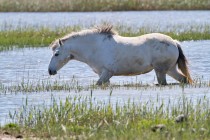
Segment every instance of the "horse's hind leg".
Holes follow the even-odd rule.
[[[173,66],[167,73],[168,75],[172,77],[178,81],[182,83],[188,83],[187,80],[187,79],[184,75],[179,72],[176,66]]]
[[[167,85],[166,78],[166,72],[156,69],[155,68],[156,77],[157,75],[158,84],[161,85]]]
[[[104,69],[100,75],[99,74],[100,77],[98,81],[97,80],[97,85],[101,85],[107,83],[109,83],[109,80],[113,75],[111,72],[105,69]]]

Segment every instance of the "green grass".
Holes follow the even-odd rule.
[[[210,1],[208,0],[154,0],[120,0],[122,1],[116,0],[45,0],[47,1],[39,0],[35,0],[31,1],[27,0],[17,0],[13,1],[5,0],[0,0],[0,12],[47,12],[45,11],[52,12],[77,11],[83,11],[81,12],[88,11],[128,11],[135,10],[133,11],[142,10],[210,10]]]
[[[144,85],[137,81],[120,85],[114,85],[98,87],[91,83],[86,87],[80,85],[74,77],[69,81],[63,81],[45,82],[29,82],[30,79],[26,79],[17,84],[6,86],[0,83],[0,93],[11,94],[13,93],[18,94],[25,94],[29,97],[31,92],[38,94],[48,94],[51,100],[45,102],[50,104],[31,105],[27,97],[23,102],[23,105],[18,109],[9,113],[9,117],[12,122],[0,127],[0,137],[2,133],[7,133],[14,137],[21,136],[27,139],[37,138],[46,139],[108,139],[122,139],[157,140],[161,139],[165,140],[172,139],[181,139],[186,140],[199,139],[206,140],[210,138],[210,100],[205,96],[194,99],[196,98],[185,97],[184,89],[197,88],[197,89],[210,87],[210,82],[199,79],[195,79],[195,83],[192,85],[179,85],[157,86],[150,86]],[[138,90],[140,95],[142,91],[148,91],[149,98],[137,103],[132,99],[123,100],[123,102],[117,101],[112,103],[113,90],[125,90],[129,93],[133,90]],[[156,98],[149,95],[151,91],[164,92],[165,89],[169,89],[173,91],[181,92],[179,97],[174,100],[169,98],[164,100],[157,95]],[[66,98],[62,100],[53,96],[52,91],[54,93],[58,92],[71,93],[78,93],[83,91],[91,93],[88,96],[76,94],[71,94]],[[109,93],[106,101],[103,99],[98,99],[94,97],[94,93],[100,93],[102,90]],[[175,119],[182,114],[186,115],[186,119],[182,122],[177,123]],[[163,127],[161,128],[156,128],[160,123]]]
[[[8,30],[0,31],[0,50],[6,50],[11,49],[15,47],[17,48],[28,47],[39,47],[48,46],[51,42],[57,38],[64,36],[67,32],[71,32],[75,30],[78,27],[66,27],[65,29],[61,29],[59,28],[54,30],[47,28],[40,28],[38,29],[27,27],[24,29],[20,28],[13,30]]]
[[[71,27],[67,27],[61,28],[59,27],[55,29],[51,29],[46,27],[41,27],[37,28],[29,27],[13,29],[7,29],[0,31],[0,51],[5,50],[13,49],[13,48],[34,47],[40,47],[47,46],[54,40],[74,31],[79,31],[83,28],[82,27],[76,26],[69,26]],[[129,37],[142,35],[147,33],[158,32],[166,34],[170,36],[174,39],[176,39],[180,41],[189,40],[206,40],[210,39],[210,26],[208,25],[201,26],[199,25],[195,25],[187,29],[184,29],[184,27],[172,27],[171,29],[167,30],[164,31],[157,27],[158,28],[143,27],[135,29],[121,25],[116,25],[115,28],[119,33],[120,35]]]
[[[164,102],[157,98],[156,101],[150,101],[148,98],[148,102],[136,104],[129,99],[121,105],[117,104],[111,104],[98,101],[97,104],[93,97],[87,97],[75,96],[75,97],[67,97],[65,101],[57,100],[52,97],[51,102],[52,102],[51,106],[34,106],[28,105],[27,98],[21,110],[17,111],[14,114],[10,113],[10,117],[14,120],[12,123],[0,128],[0,132],[8,132],[13,135],[20,134],[25,138],[33,136],[33,137],[47,139],[55,138],[60,139],[123,139],[133,139],[148,140],[155,139],[153,140],[166,139],[182,139],[186,140],[199,139],[205,140],[210,138],[210,116],[209,118],[210,111],[209,100],[205,97],[199,99],[195,102],[184,97],[185,96],[179,98],[178,103],[174,103],[173,101]],[[186,119],[182,122],[177,123],[175,120],[181,114],[186,114]],[[156,129],[154,127],[159,124],[165,125],[162,129]]]
[[[142,81],[123,82],[119,83],[113,83],[108,86],[106,84],[102,86],[98,86],[96,85],[96,81],[92,81],[86,85],[84,86],[78,81],[80,80],[74,77],[73,77],[68,80],[64,80],[59,78],[58,79],[54,81],[48,80],[39,80],[33,81],[32,82],[30,78],[23,79],[17,83],[13,83],[5,85],[0,82],[0,95],[14,94],[23,93],[29,94],[30,93],[51,92],[55,91],[72,92],[79,93],[77,92],[89,91],[93,92],[95,90],[111,90],[115,89],[122,90],[128,90],[132,89],[144,91],[147,90],[161,90],[163,86],[157,86],[149,84],[143,84]],[[210,80],[205,80],[201,78],[194,78],[193,80],[193,84],[187,85],[180,83],[174,84],[176,83],[172,83],[166,86],[172,90],[176,90],[180,89],[184,90],[186,88],[209,88],[210,86]]]

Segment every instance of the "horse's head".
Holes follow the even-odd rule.
[[[58,40],[53,43],[52,43],[51,47],[53,51],[53,55],[50,61],[49,68],[48,66],[48,71],[50,75],[54,75],[58,73],[56,72],[63,67],[69,60],[73,59],[73,54],[72,56],[69,50],[68,51],[66,46],[65,48],[65,42],[61,42],[63,41],[59,39],[60,40]]]

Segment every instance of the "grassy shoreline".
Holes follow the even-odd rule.
[[[179,99],[177,104],[174,104],[173,101],[163,102],[159,99],[155,101],[149,101],[145,103],[137,104],[133,102],[130,99],[122,105],[116,104],[112,105],[108,103],[99,102],[95,105],[95,100],[90,97],[83,97],[77,96],[73,97],[68,97],[63,101],[52,98],[52,106],[38,106],[28,105],[27,99],[19,111],[9,115],[15,121],[0,128],[0,133],[4,133],[6,132],[14,136],[20,135],[26,138],[33,138],[50,139],[54,138],[59,139],[138,139],[142,140],[159,139],[183,139],[187,140],[196,139],[210,139],[209,115],[210,113],[209,99],[205,97],[197,99],[196,103],[189,99],[182,97]]]
[[[107,11],[132,11],[153,10],[210,10],[210,4],[209,0],[184,0],[186,1],[180,0],[149,0],[151,1],[143,0],[124,0],[119,2],[118,0],[84,0],[48,0],[50,1],[35,0],[31,1],[27,0],[18,0],[12,1],[4,0],[0,0],[0,12],[74,12]]]
[[[51,29],[46,27],[41,27],[37,29],[36,29],[32,27],[27,27],[23,29],[21,28],[6,30],[4,30],[0,31],[0,51],[13,49],[13,48],[34,47],[40,47],[47,46],[54,40],[74,31],[79,31],[83,28],[82,27],[76,26],[69,26],[71,27],[67,27],[61,28],[59,27],[55,29]],[[171,29],[167,31],[163,31],[157,28],[142,27],[135,30],[130,27],[127,27],[118,25],[113,27],[118,31],[120,35],[125,36],[131,37],[134,36],[139,36],[147,33],[158,32],[171,36],[172,38],[180,41],[193,40],[209,40],[210,36],[209,32],[210,30],[210,26],[206,25],[203,27],[198,26],[194,26],[187,30],[180,32],[180,27],[174,27],[174,29]]]

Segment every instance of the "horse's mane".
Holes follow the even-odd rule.
[[[112,36],[113,35],[117,35],[118,33],[114,30],[112,25],[110,25],[106,24],[108,25],[103,25],[92,27],[94,28],[82,30],[78,32],[73,32],[64,36],[65,37],[60,38],[60,40],[64,42],[65,41],[71,38],[75,38],[79,36],[84,36],[90,34],[100,34]],[[53,50],[55,49],[57,45],[56,45],[58,41],[58,39],[56,40],[50,45]]]
[[[90,34],[96,34],[94,33],[101,34],[110,35],[114,35],[119,34],[114,30],[112,25],[102,25],[100,26],[96,26],[90,29],[80,30],[82,31],[77,32],[73,32],[69,34],[68,34],[61,38],[61,41],[65,41],[70,38],[72,38],[70,37],[74,38],[78,36],[84,36]]]
[[[114,30],[112,25],[103,25],[101,26],[97,26],[92,29],[94,33],[95,30],[96,33],[103,34],[114,35],[119,34]]]

